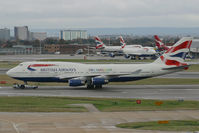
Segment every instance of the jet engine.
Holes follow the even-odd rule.
[[[115,54],[113,53],[109,53],[109,56],[113,58],[115,57]]]
[[[95,77],[93,78],[92,79],[92,84],[95,85],[100,85],[107,84],[109,82],[106,78],[102,77]]]
[[[70,79],[69,82],[69,86],[80,86],[85,85],[85,81],[81,79],[77,78],[73,78],[75,79]]]
[[[129,58],[131,57],[127,54],[125,54],[124,57],[128,59]]]

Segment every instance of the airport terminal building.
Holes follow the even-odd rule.
[[[68,40],[81,39],[88,39],[87,31],[85,30],[61,30],[60,33],[59,38],[64,40]]]
[[[6,41],[10,40],[10,29],[4,28],[5,29],[0,29],[0,40],[2,41]]]
[[[199,58],[199,39],[194,39],[192,42],[192,44],[190,50],[191,53],[194,58]]]

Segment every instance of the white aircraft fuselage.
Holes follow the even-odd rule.
[[[125,48],[121,51],[125,54],[128,55],[155,55],[156,54],[156,50],[155,52],[154,48],[147,47],[143,47],[141,48]]]
[[[146,78],[157,76],[170,73],[177,71],[179,71],[179,69],[175,70],[165,70],[162,68],[167,68],[167,66],[161,65],[157,63],[143,64],[85,64],[79,63],[59,62],[25,62],[20,64],[16,67],[8,71],[7,74],[11,77],[24,81],[43,82],[68,82],[68,80],[75,78],[79,78],[85,81],[93,78],[94,77],[100,77],[110,81],[108,82],[112,82],[131,81]]]
[[[103,46],[103,47],[99,49],[101,49],[108,52],[122,52],[123,50],[124,49],[120,46]],[[126,44],[125,49],[129,49],[130,48],[132,49],[137,48],[135,49],[139,48],[143,48],[142,47],[141,45],[127,45]]]

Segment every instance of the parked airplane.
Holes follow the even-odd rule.
[[[170,48],[172,47],[170,46],[166,46],[162,41],[157,35],[154,35],[156,45],[159,51],[164,51],[169,49]]]
[[[124,48],[142,48],[142,45],[126,45],[126,44],[122,36],[119,37],[122,50]]]
[[[120,44],[123,44],[120,46],[106,46],[99,37],[94,37],[96,44],[96,49],[100,49],[104,51],[102,52],[108,52],[109,54],[109,56],[114,57],[115,57],[115,54],[118,54],[122,52],[122,50],[124,47],[129,48],[140,48],[143,46],[139,45],[126,45],[125,42]],[[124,39],[120,37],[120,42],[121,40],[122,39]]]
[[[87,88],[101,88],[105,84],[112,82],[121,82],[139,80],[153,77],[171,73],[183,70],[188,69],[189,65],[184,62],[184,58],[189,51],[192,41],[192,37],[184,37],[175,44],[172,48],[168,49],[165,53],[152,63],[148,64],[83,64],[79,63],[59,62],[25,62],[21,63],[17,66],[7,72],[7,75],[13,78],[24,81],[25,83],[29,82],[68,82],[70,86],[80,86],[87,85]],[[24,88],[24,85],[20,85],[21,88]]]
[[[125,57],[126,58],[130,58],[131,56],[131,59],[136,59],[136,57],[140,59],[140,57],[150,57],[155,58],[157,53],[156,52],[153,47],[143,47],[140,45],[135,45],[135,47],[126,47],[125,48],[126,44],[123,38],[122,37],[121,35],[120,37],[120,42],[122,47],[122,51]]]
[[[99,37],[94,37],[96,44],[96,49],[102,49],[108,52],[116,52],[121,51],[121,46],[107,46],[103,43]]]

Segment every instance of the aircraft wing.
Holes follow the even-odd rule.
[[[74,75],[63,74],[56,77],[58,78],[63,79],[71,79],[72,78],[83,77],[87,78],[92,77],[90,78],[100,76],[106,76],[110,78],[113,77],[121,76],[128,75],[137,74],[141,72],[143,70],[139,69],[135,71],[130,73],[125,73],[127,72],[123,73],[117,73],[103,74],[98,74],[92,73],[85,75],[75,74],[77,75],[72,74]]]
[[[92,77],[101,76],[98,74],[90,74],[86,75],[74,74],[72,75],[65,74],[57,76],[57,78],[64,79],[70,79],[80,77]]]

